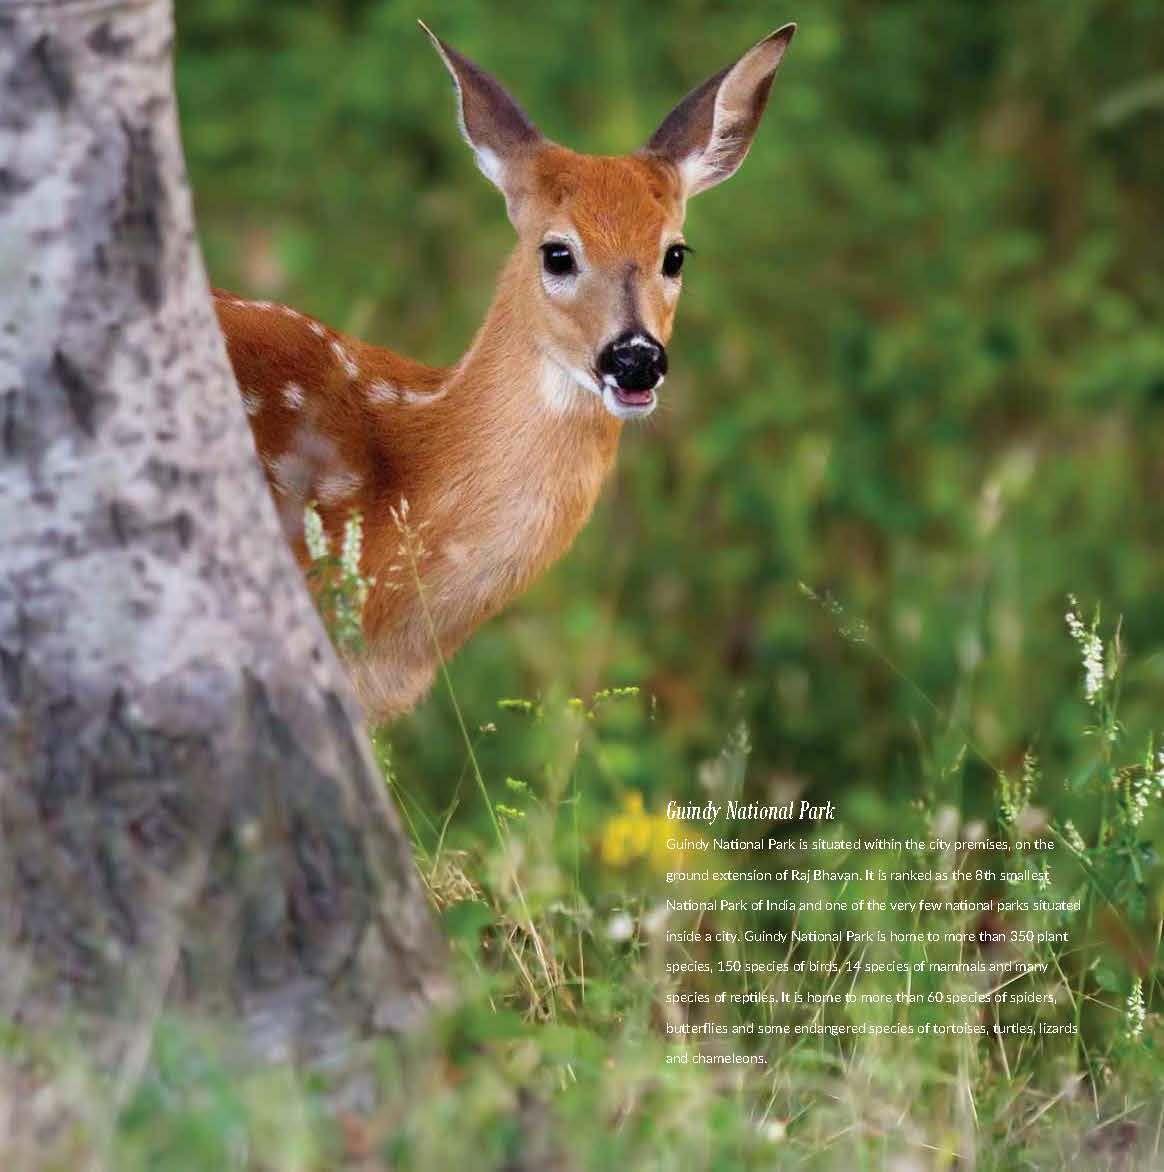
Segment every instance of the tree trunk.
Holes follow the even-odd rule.
[[[194,231],[171,87],[172,17],[167,0],[0,0],[0,802],[0,994],[5,1012],[29,1023],[83,1021],[103,1063],[144,1062],[141,1022],[164,1003],[241,1016],[252,1044],[265,1055],[305,1054],[369,1030],[405,1029],[448,993],[443,946],[345,681],[279,530],[213,313]]]

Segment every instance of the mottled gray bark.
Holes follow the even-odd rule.
[[[0,1012],[36,1023],[75,1013],[90,1029],[103,1061],[131,1066],[142,1058],[140,1021],[163,1003],[239,1015],[260,1050],[302,1053],[364,1031],[404,1029],[447,992],[443,949],[402,834],[336,660],[280,533],[214,317],[194,230],[172,96],[170,3],[0,0],[0,998]]]

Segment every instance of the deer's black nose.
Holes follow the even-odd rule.
[[[666,373],[668,367],[666,353],[663,347],[656,339],[642,331],[627,331],[604,347],[598,358],[598,367],[600,374],[611,377],[620,389],[634,391],[643,391],[653,389]]]

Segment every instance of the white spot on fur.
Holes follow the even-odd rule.
[[[370,401],[377,404],[398,404],[401,400],[401,391],[394,383],[383,379],[373,379],[367,385],[367,393]]]
[[[367,383],[367,394],[370,402],[379,405],[396,405],[425,406],[442,399],[447,392],[447,384],[432,391],[411,389],[384,379],[374,379]]]
[[[400,392],[401,399],[407,404],[411,405],[424,406],[440,400],[444,397],[448,390],[447,385],[432,391],[422,391],[401,387]]]
[[[291,450],[265,462],[271,475],[272,483],[277,493],[293,498],[297,502],[305,502],[311,479],[311,466],[309,458],[297,450]]]
[[[248,416],[253,417],[258,415],[262,408],[263,402],[261,397],[253,390],[242,390],[241,396],[244,408]]]
[[[310,330],[315,334],[320,337],[326,336],[326,330],[318,321],[310,321],[309,326]]]
[[[328,474],[319,480],[317,486],[317,492],[320,502],[326,505],[334,505],[355,495],[362,486],[363,482],[360,476],[349,470],[345,470]]]
[[[359,367],[352,355],[338,339],[333,339],[330,344],[332,352],[343,368],[345,373],[349,379],[355,379],[359,373]]]
[[[301,384],[293,381],[287,383],[282,389],[282,396],[287,407],[293,411],[297,411],[303,407],[305,392]]]
[[[339,464],[338,456],[335,445],[331,439],[321,434],[308,425],[304,425],[296,435],[294,447],[303,457],[311,462],[311,467],[318,471]]]
[[[314,480],[322,470],[339,467],[339,462],[334,442],[305,425],[297,433],[288,449],[277,456],[265,456],[264,460],[275,494],[291,498],[300,506],[307,501]]]

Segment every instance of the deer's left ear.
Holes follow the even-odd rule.
[[[511,220],[524,187],[524,165],[543,141],[541,134],[519,105],[493,77],[439,38],[422,22],[418,22],[432,41],[453,79],[457,92],[458,118],[462,134],[472,149],[479,168],[505,195]]]
[[[646,150],[673,163],[678,169],[686,196],[694,195],[727,179],[738,169],[749,150],[769,97],[774,77],[797,26],[789,23],[766,37],[731,65],[698,86],[667,116],[647,144]]]

